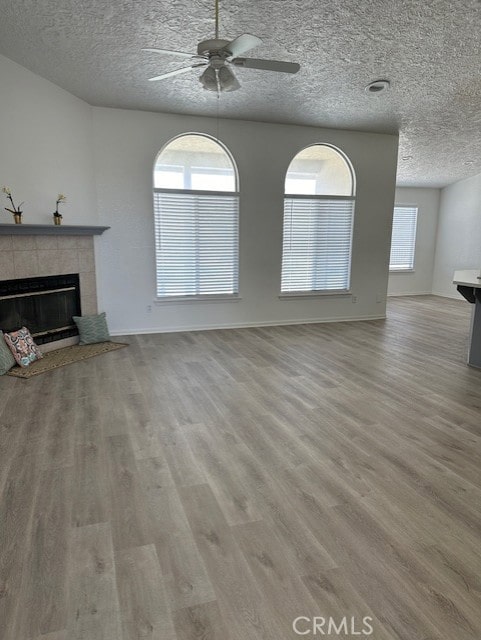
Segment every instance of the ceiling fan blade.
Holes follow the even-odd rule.
[[[190,66],[188,67],[180,68],[170,72],[165,73],[161,75],[147,79],[151,82],[152,82],[179,75],[186,73],[190,71],[194,68],[196,68],[194,66]]]
[[[261,44],[262,40],[255,36],[247,33],[241,35],[232,41],[223,48],[223,50],[229,52],[229,55],[235,57]]]
[[[179,57],[188,58],[199,57],[195,54],[193,54],[182,52],[177,51],[160,49],[156,48],[143,48],[142,51],[148,52],[159,53],[165,55],[169,55]]]
[[[235,65],[247,68],[271,71],[289,73],[297,73],[301,66],[297,63],[281,61],[246,58],[235,58],[230,62]]]

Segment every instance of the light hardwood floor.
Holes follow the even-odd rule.
[[[0,637],[4,640],[281,640],[315,635],[296,636],[291,625],[296,616],[334,618],[372,616],[375,640],[478,640],[481,636],[481,372],[465,366],[469,320],[469,304],[432,297],[391,299],[388,320],[129,337],[130,347],[26,381],[1,378],[0,507]]]

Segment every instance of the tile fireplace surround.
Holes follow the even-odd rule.
[[[80,280],[80,290],[82,315],[97,313],[96,275],[95,271],[94,240],[92,235],[0,235],[0,280],[62,274],[78,273]],[[48,349],[63,346],[66,341],[63,340],[44,345]],[[69,344],[79,339],[69,338]]]

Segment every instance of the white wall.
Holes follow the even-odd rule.
[[[200,328],[384,316],[398,140],[395,136],[261,123],[183,116],[94,108],[95,169],[100,223],[113,227],[99,239],[100,306],[107,311],[111,328],[114,333],[159,331]],[[240,256],[240,302],[154,303],[155,287],[152,199],[152,166],[159,149],[173,136],[189,131],[203,132],[218,137],[229,148],[238,165],[241,191]],[[336,296],[283,300],[279,300],[283,203],[283,184],[286,170],[293,156],[304,147],[315,142],[325,142],[338,146],[350,157],[357,175],[357,198],[353,246],[351,290],[358,300],[354,305],[350,296]]]
[[[64,224],[95,224],[97,220],[93,167],[92,108],[84,102],[4,57],[0,55],[0,187],[6,185],[11,188],[17,205],[23,200],[23,223],[51,224],[57,193],[67,194],[68,202],[59,209],[64,217]],[[0,223],[13,223],[12,215],[4,210],[4,206],[10,206],[4,195],[0,192]]]
[[[461,299],[452,283],[454,270],[467,269],[481,269],[481,174],[445,187],[441,193],[440,209],[433,281],[433,294]]]
[[[67,193],[68,203],[62,210],[65,224],[105,224],[113,227],[96,241],[97,275],[101,307],[108,311],[112,332],[161,331],[180,329],[380,317],[384,315],[397,153],[397,136],[271,124],[94,108],[0,55],[0,185],[10,185],[17,202],[24,200],[24,223],[51,223],[57,193]],[[151,179],[153,161],[158,151],[171,137],[187,131],[204,132],[222,139],[234,156],[239,169],[241,190],[240,269],[240,302],[154,304],[155,279]],[[327,142],[341,148],[352,160],[357,179],[357,198],[353,245],[351,295],[279,300],[284,175],[291,160],[300,149],[315,142]],[[10,214],[2,211],[0,221],[11,222]]]
[[[391,272],[389,276],[388,295],[403,295],[430,294],[432,290],[433,273],[440,194],[440,189],[420,188],[396,188],[395,203],[399,205],[417,205],[418,209],[414,269],[412,273]]]

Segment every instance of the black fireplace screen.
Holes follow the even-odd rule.
[[[16,330],[23,326],[27,327],[37,343],[41,344],[77,335],[78,332],[71,316],[81,314],[79,278],[79,274],[69,274],[43,277],[0,281],[0,329],[5,332]]]

